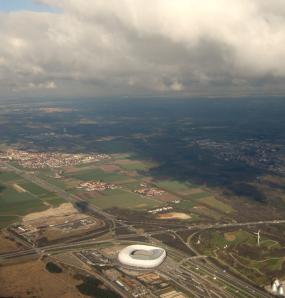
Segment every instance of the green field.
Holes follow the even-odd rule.
[[[136,189],[140,188],[140,183],[144,183],[143,182],[137,181],[133,182],[130,182],[122,184],[119,184],[126,189],[128,189],[132,191],[136,190]]]
[[[39,176],[41,178],[44,180],[48,181],[47,182],[52,184],[56,186],[65,188],[66,187],[65,183],[63,179],[58,179],[48,176],[44,175],[46,174],[40,173]]]
[[[209,207],[217,210],[223,213],[230,213],[234,211],[232,207],[230,205],[226,204],[221,201],[218,200],[213,197],[211,197],[207,196],[209,197],[204,197],[199,200],[198,202],[203,204]]]
[[[176,207],[183,210],[189,210],[195,206],[196,204],[196,202],[191,200],[181,200],[180,203],[176,204],[175,203],[175,207]]]
[[[233,211],[233,209],[228,205],[220,201],[219,201],[213,197],[207,192],[202,191],[204,192],[199,192],[191,194],[186,196],[177,204],[175,204],[176,207],[183,210],[189,210],[196,206],[200,206],[200,204],[203,206],[207,207],[200,210],[191,210],[194,212],[198,212],[199,214],[208,216],[215,219],[220,219],[222,215],[219,213],[229,213]]]
[[[19,217],[18,216],[0,215],[0,229],[3,228],[4,228],[13,223],[18,221],[19,219]]]
[[[268,282],[267,277],[272,276],[281,272],[282,272],[285,260],[282,247],[279,242],[268,238],[263,234],[259,247],[257,244],[257,237],[254,232],[241,229],[237,230],[227,232],[217,231],[206,231],[200,234],[201,243],[197,247],[200,251],[202,253],[216,257],[219,259],[223,260],[242,274],[244,274],[251,279],[259,283],[264,283]]]
[[[21,177],[16,174],[9,172],[1,172],[0,175],[0,182],[7,182],[15,180],[20,178]]]
[[[210,196],[211,195],[207,192],[203,191],[199,192],[198,192],[188,195],[187,198],[189,197],[190,198],[193,200],[199,200]]]
[[[253,268],[256,268],[261,271],[261,272],[265,270],[272,271],[278,271],[282,270],[282,266],[285,260],[285,258],[283,257],[273,257],[265,258],[262,260],[253,260],[243,256],[235,255],[236,258],[246,265]]]
[[[203,206],[196,206],[198,207],[190,211],[193,212],[194,212],[202,216],[211,218],[215,220],[221,220],[222,216],[223,215],[219,212],[218,212],[213,209],[208,208]]]
[[[102,181],[111,183],[112,182],[118,182],[131,179],[129,177],[116,173],[107,173],[100,169],[91,169],[89,170],[80,170],[74,173],[66,174],[66,177],[70,177],[78,179],[83,181],[96,180],[102,180]]]
[[[46,207],[40,199],[27,192],[22,192],[20,193],[10,187],[8,187],[3,191],[1,192],[0,199],[0,215],[24,215],[31,212],[42,210],[46,209]]]
[[[144,198],[134,193],[129,192],[121,190],[109,190],[101,194],[90,199],[90,202],[100,208],[105,209],[114,207],[132,209],[137,209],[135,208],[143,209],[154,208],[162,205],[162,203],[155,201],[151,199]]]
[[[23,216],[30,213],[44,210],[48,208],[48,205],[55,207],[65,202],[65,201],[54,194],[23,178],[12,173],[8,173],[2,172],[0,175],[0,183],[0,228],[7,226],[12,223],[20,220],[21,216]],[[23,189],[21,192],[21,188]]]
[[[163,181],[159,181],[155,183],[157,186],[170,192],[179,193],[181,192],[184,193],[191,190],[191,188],[195,187],[196,186],[192,186],[194,185],[178,182],[178,181],[165,180]]]
[[[53,193],[50,194],[43,197],[41,197],[41,200],[47,203],[48,204],[49,204],[53,207],[57,207],[62,204],[67,202],[65,201],[67,200],[63,200],[65,199],[59,197],[55,194],[51,194]]]
[[[223,234],[226,241],[227,235],[231,235],[232,237],[232,239],[227,243],[233,245],[237,245],[241,244],[246,243],[250,245],[256,245],[256,237],[252,234],[244,230],[239,230]]]
[[[28,182],[24,181],[22,182],[17,182],[17,184],[29,192],[35,195],[41,196],[45,195],[49,193],[50,192],[37,185],[31,182]]]
[[[151,164],[144,163],[139,161],[128,161],[130,162],[122,163],[117,163],[122,169],[134,171],[135,170],[140,171],[144,171],[150,169],[152,167]]]
[[[209,249],[209,252],[213,250],[220,249],[224,249],[222,248],[226,245],[233,247],[237,246],[241,244],[256,245],[256,237],[252,234],[244,230],[235,230],[235,231],[223,233],[218,231],[209,231],[205,232],[207,240],[207,249]]]

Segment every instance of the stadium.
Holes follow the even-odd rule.
[[[164,260],[166,256],[166,252],[164,249],[157,247],[145,245],[132,245],[126,247],[119,252],[118,257],[119,262],[124,265],[134,267],[145,269],[153,268],[159,266]]]

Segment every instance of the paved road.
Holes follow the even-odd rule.
[[[169,226],[168,231],[176,231],[176,232],[188,230],[199,230],[216,229],[220,229],[232,227],[251,226],[257,226],[269,224],[285,224],[285,219],[271,219],[273,220],[254,221],[244,222],[228,223],[218,224],[220,223],[208,224],[200,224],[182,225],[179,228],[175,227],[171,228],[171,226]],[[142,221],[132,221],[132,220],[128,223],[133,225],[137,224],[154,225],[156,225],[153,223],[146,223]],[[152,234],[154,234],[152,235],[158,234],[164,231],[163,229],[159,229],[158,231],[153,232],[151,231],[147,233]],[[127,223],[126,219],[124,222]],[[161,226],[161,224],[158,225]]]
[[[195,268],[198,266],[206,272],[210,276],[217,278],[223,282],[236,289],[242,289],[243,292],[246,292],[248,297],[254,297],[267,298],[271,296],[265,292],[229,274],[224,272],[219,268],[214,265],[209,263],[203,264],[198,260],[190,259],[189,256],[182,252],[185,258],[188,258],[186,267],[184,262],[180,269],[189,274],[195,276]],[[83,245],[94,244],[99,243],[91,239],[74,243],[66,244],[58,244],[37,248],[32,248],[24,251],[7,253],[0,255],[0,261],[4,262],[9,259],[27,257],[45,253],[52,253],[79,248]],[[155,244],[156,239],[151,238],[150,236],[167,232],[174,233],[177,237],[181,237],[176,233],[180,231],[191,230],[218,229],[230,227],[235,227],[255,225],[274,224],[281,224],[285,223],[285,220],[281,219],[275,219],[277,220],[248,222],[238,223],[231,223],[183,226],[185,227],[163,230],[143,234]],[[24,178],[48,190],[57,194],[61,197],[72,203],[83,201],[81,198],[67,192],[57,186],[51,184],[35,175],[21,170],[7,163],[4,164],[13,171]],[[118,221],[115,216],[109,214],[93,206],[88,206],[88,210],[100,215],[106,219],[112,221],[113,225],[112,230],[117,223],[128,228],[128,229],[137,231],[127,222]],[[137,234],[120,236],[121,241],[125,241],[122,239],[127,239]],[[186,243],[182,240],[198,257],[200,255],[191,246]],[[179,279],[172,276],[173,279],[182,286],[183,282]],[[214,291],[216,297],[223,296],[221,293]],[[175,254],[179,252],[167,246],[168,250],[172,250]],[[206,291],[209,297],[211,297],[210,291]],[[164,272],[165,275],[170,273]]]
[[[254,297],[267,298],[271,296],[247,283],[229,274],[224,272],[219,268],[213,265],[204,264],[195,259],[189,258],[189,256],[180,251],[179,252],[172,248],[165,246],[166,249],[176,255],[184,256],[186,260],[177,266],[172,266],[166,270],[162,270],[163,273],[184,288],[188,288],[188,291],[193,292],[193,284],[188,283],[192,281],[188,278],[186,282],[180,279],[178,274],[175,274],[175,270],[178,269],[191,276],[191,280],[194,276],[199,277],[195,271],[197,267],[204,270],[208,276],[212,278],[215,276],[224,283],[237,290],[243,289],[248,295],[244,297]],[[0,263],[4,263],[12,259],[17,258],[22,259],[33,258],[41,254],[51,255],[69,251],[79,250],[83,246],[85,247],[89,245],[92,246],[107,242],[106,240],[99,241],[93,240],[86,240],[78,243],[49,245],[41,248],[34,248],[24,251],[9,253],[0,255]],[[212,284],[211,288],[213,292],[222,297],[227,297],[221,294],[221,289],[213,287],[214,282],[212,280],[211,284]],[[118,241],[122,243],[130,243],[127,239]],[[114,239],[110,239],[110,242],[116,243],[118,240]],[[200,284],[203,284],[202,280]]]

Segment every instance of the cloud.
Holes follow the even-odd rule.
[[[234,95],[272,93],[284,94],[285,72],[285,8],[283,0],[207,0],[203,1],[187,0],[154,0],[147,4],[145,0],[98,0],[94,1],[76,0],[41,0],[40,2],[60,9],[61,13],[21,11],[0,14],[0,90],[4,94],[20,91],[32,95],[42,91],[47,95],[77,96],[150,95]]]
[[[56,89],[57,87],[55,83],[56,82],[50,81],[46,81],[48,82],[41,82],[37,83],[33,82],[30,82],[24,85],[19,85],[18,83],[17,87],[16,87],[12,90],[16,92],[21,91],[29,90],[46,89]]]

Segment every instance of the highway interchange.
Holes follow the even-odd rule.
[[[271,297],[270,294],[245,279],[242,279],[234,275],[212,263],[209,258],[202,256],[188,243],[183,240],[177,233],[181,231],[190,230],[196,231],[208,229],[221,229],[229,227],[254,226],[261,226],[267,224],[284,224],[285,220],[258,221],[252,222],[237,222],[217,224],[199,225],[185,225],[173,228],[169,227],[154,232],[140,233],[132,226],[136,223],[144,223],[135,221],[129,222],[126,220],[118,220],[115,216],[105,212],[93,206],[88,206],[88,214],[95,216],[99,216],[109,223],[106,227],[106,232],[113,232],[111,238],[99,241],[94,235],[91,239],[75,239],[69,243],[60,243],[38,247],[34,247],[28,243],[24,243],[28,247],[24,250],[0,254],[0,264],[15,263],[31,259],[37,258],[43,255],[51,256],[66,252],[79,250],[83,247],[95,247],[100,243],[104,242],[115,243],[131,243],[133,238],[139,235],[145,238],[145,241],[162,246],[168,251],[168,257],[166,262],[160,266],[157,270],[161,275],[171,280],[192,297],[243,297],[262,298]],[[13,166],[11,164],[2,162],[2,166],[47,190],[52,191],[73,204],[83,199],[77,197],[31,173],[28,173]],[[189,248],[189,254],[181,251],[169,246],[153,237],[164,233],[168,233],[178,238]],[[114,232],[119,227],[127,228],[131,233],[128,234],[114,236]],[[128,294],[120,291],[121,296],[129,297]],[[113,288],[118,291],[116,287]]]

